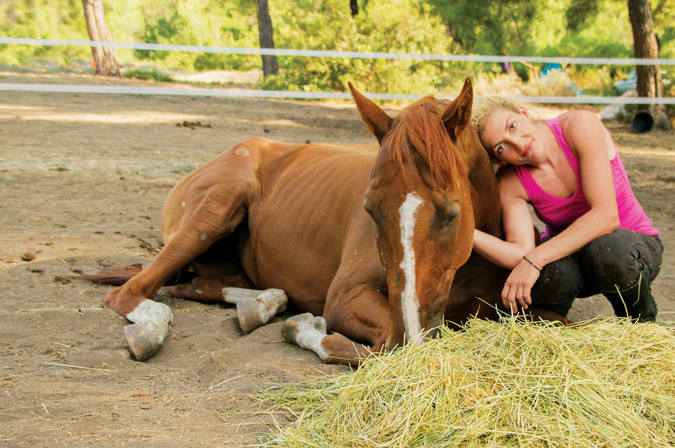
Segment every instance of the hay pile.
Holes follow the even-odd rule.
[[[283,387],[265,394],[278,408],[291,412],[296,421],[273,434],[264,446],[309,447],[613,447],[635,446],[675,447],[675,334],[673,324],[633,323],[629,320],[597,320],[575,328],[521,321],[507,317],[503,324],[473,319],[461,333],[443,328],[440,337],[418,346],[409,346],[368,360],[356,371],[310,383]]]

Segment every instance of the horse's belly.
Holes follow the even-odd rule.
[[[329,287],[339,267],[346,240],[359,214],[365,213],[362,203],[369,170],[369,163],[355,163],[354,159],[344,160],[345,156],[330,158],[324,155],[320,160],[297,160],[263,182],[265,195],[249,208],[249,238],[242,256],[243,265],[252,281],[261,288],[274,287],[284,289],[292,300],[302,309],[314,312],[321,311]]]
[[[340,263],[341,240],[331,238],[326,228],[314,226],[304,226],[295,219],[286,219],[282,216],[276,216],[275,219],[259,221],[243,249],[241,259],[244,270],[258,288],[279,288],[285,290],[291,301],[303,311],[310,311],[316,314],[321,314],[326,294]]]

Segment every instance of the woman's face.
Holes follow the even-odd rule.
[[[492,155],[502,164],[508,163],[521,165],[532,163],[541,152],[540,141],[537,128],[528,116],[526,111],[516,112],[505,109],[497,109],[489,115],[484,129],[480,137],[482,143]]]

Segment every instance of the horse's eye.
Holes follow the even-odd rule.
[[[459,214],[460,209],[459,204],[455,201],[448,201],[440,206],[438,209],[438,220],[442,227],[446,227],[450,225]]]

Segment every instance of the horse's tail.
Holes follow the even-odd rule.
[[[130,265],[114,267],[107,269],[105,269],[95,274],[89,275],[82,275],[73,278],[77,279],[89,281],[100,284],[113,285],[119,286],[125,283],[135,275],[141,272],[143,266],[139,263]]]

